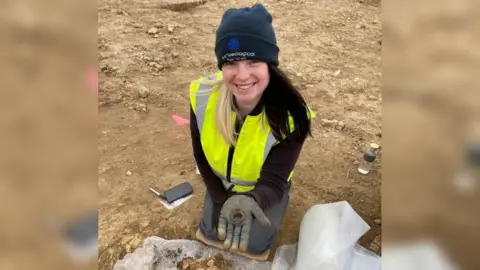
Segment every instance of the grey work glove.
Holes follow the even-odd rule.
[[[235,253],[239,248],[243,253],[247,250],[249,239],[251,226],[253,219],[253,215],[263,226],[271,226],[271,223],[254,199],[245,195],[234,195],[225,201],[220,212],[218,228],[218,238],[222,241],[224,241],[224,249],[227,250],[229,249]]]

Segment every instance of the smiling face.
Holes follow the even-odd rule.
[[[268,65],[264,62],[252,60],[244,60],[242,61],[238,61],[226,63],[223,65],[222,70],[224,81],[227,88],[235,97],[238,104],[255,104],[260,100],[263,93],[269,83],[270,78],[269,74]]]

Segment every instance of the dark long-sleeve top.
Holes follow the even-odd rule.
[[[290,185],[288,178],[296,163],[300,154],[303,144],[299,142],[295,136],[299,136],[294,131],[291,135],[271,149],[264,163],[258,180],[254,189],[244,195],[252,196],[262,209],[265,210],[275,205],[279,202]],[[201,144],[200,135],[196,120],[196,116],[192,108],[190,108],[190,124],[192,144],[194,156],[199,170],[208,192],[214,203],[223,203],[232,193],[228,192],[224,187],[221,179],[215,175],[208,163]],[[249,115],[258,115],[263,110],[260,103]],[[236,128],[241,128],[237,119]],[[233,159],[229,158],[227,162],[231,163]],[[230,149],[230,156],[234,149]]]

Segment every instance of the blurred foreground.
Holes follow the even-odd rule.
[[[480,58],[478,33],[480,29],[478,2],[463,0],[459,1],[414,1],[388,2],[384,4],[382,17],[383,23],[383,126],[384,164],[382,190],[383,242],[386,249],[394,243],[412,244],[423,239],[433,239],[438,247],[462,269],[480,269],[480,263],[477,256],[480,242],[478,206],[480,201],[479,191],[480,175],[470,168],[470,180],[458,180],[459,173],[465,172],[467,167],[465,163],[466,147],[470,142],[480,142],[480,93],[478,89],[478,62]]]
[[[0,142],[2,153],[0,160],[0,214],[1,218],[0,229],[0,269],[95,269],[96,259],[76,263],[68,251],[68,244],[64,231],[71,223],[97,209],[97,148],[96,144],[97,108],[96,93],[84,82],[84,71],[91,67],[96,68],[96,4],[82,1],[3,1],[0,5],[0,30],[2,37],[0,41],[1,85],[2,96],[0,100],[2,112],[0,118],[1,129]]]

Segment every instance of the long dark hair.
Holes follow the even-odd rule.
[[[295,132],[299,141],[303,143],[308,135],[312,136],[311,131],[311,122],[309,118],[309,113],[306,102],[301,94],[291,81],[286,74],[277,67],[269,64],[270,80],[269,84],[265,90],[262,98],[265,105],[265,110],[268,121],[274,135],[278,141],[283,141],[282,134],[287,136],[292,134],[289,122],[289,114],[291,115],[294,121]]]

